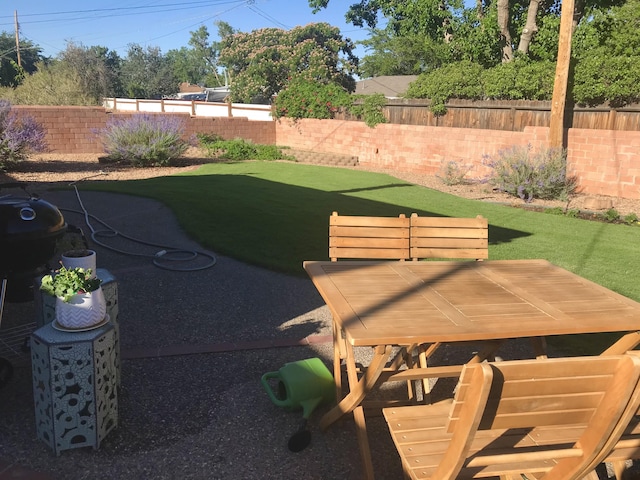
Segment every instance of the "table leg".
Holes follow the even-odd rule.
[[[349,392],[339,403],[323,416],[320,422],[320,427],[323,431],[344,415],[351,412],[362,403],[363,399],[374,386],[390,357],[392,350],[391,345],[383,346],[379,346],[374,349],[374,356],[364,375],[358,380],[357,376],[355,360],[352,347],[347,344],[347,373],[349,377]]]
[[[353,412],[356,429],[356,433],[360,452],[363,469],[363,477],[368,480],[374,480],[374,475],[373,466],[371,453],[369,445],[365,419],[364,410],[361,404],[355,408]]]
[[[531,337],[530,340],[532,344],[536,358],[537,359],[547,359],[547,345],[545,337]]]

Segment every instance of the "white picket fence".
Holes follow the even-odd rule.
[[[168,99],[156,100],[117,98],[103,98],[103,106],[107,109],[114,111],[160,113],[164,112],[179,113],[187,113],[192,116],[211,117],[244,117],[256,121],[268,121],[273,120],[271,106],[256,104],[223,103]]]

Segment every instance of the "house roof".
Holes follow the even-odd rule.
[[[355,93],[358,94],[372,94],[381,93],[390,98],[395,98],[403,96],[411,82],[415,81],[419,77],[416,75],[405,75],[403,76],[381,76],[364,79],[357,82]]]

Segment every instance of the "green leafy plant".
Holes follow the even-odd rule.
[[[567,200],[576,190],[576,179],[566,175],[566,152],[561,149],[543,149],[533,152],[531,146],[523,147],[518,146],[498,152],[497,156],[485,156],[482,162],[493,170],[488,182],[504,192],[519,197],[527,202],[531,202],[534,198]]]
[[[76,268],[68,269],[62,267],[52,274],[46,275],[42,278],[40,289],[48,294],[63,299],[66,303],[76,294],[88,293],[97,290],[101,284],[101,280],[96,277],[91,279],[91,269]]]
[[[606,221],[609,222],[613,222],[617,221],[620,217],[619,212],[612,208],[602,214],[602,218]]]
[[[624,223],[628,224],[629,225],[633,225],[638,224],[639,220],[638,216],[634,213],[630,213],[626,215],[623,218]]]
[[[362,119],[366,125],[372,128],[381,123],[386,123],[387,119],[384,115],[383,109],[387,104],[386,97],[381,93],[376,94],[356,96],[353,105],[348,110],[354,115]]]
[[[564,212],[562,208],[558,207],[554,207],[552,208],[547,208],[543,210],[543,213],[555,215],[564,215]]]
[[[102,141],[109,160],[126,162],[138,167],[157,166],[169,166],[172,160],[181,156],[189,146],[182,138],[184,130],[184,121],[178,117],[167,115],[136,114],[131,116],[113,117],[108,120],[105,128],[98,133]]]
[[[253,142],[242,139],[224,140],[220,137],[216,135],[201,135],[197,135],[201,147],[204,148],[208,156],[237,161],[246,160],[293,160],[293,158],[283,153],[282,148],[274,145],[268,145],[254,144]]]

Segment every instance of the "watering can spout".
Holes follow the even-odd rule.
[[[304,400],[300,402],[303,410],[303,417],[305,420],[308,419],[317,406],[323,401],[323,397],[316,397],[316,398]]]

